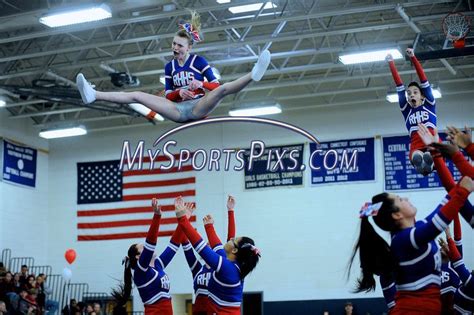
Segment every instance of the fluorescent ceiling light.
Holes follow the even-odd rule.
[[[387,55],[390,54],[392,55],[394,59],[402,59],[403,56],[398,49],[386,49],[382,50],[379,50],[360,53],[357,53],[342,55],[339,56],[339,60],[345,65],[362,63],[373,62],[384,61]]]
[[[6,105],[6,101],[1,99],[0,100],[0,107],[5,107]]]
[[[247,19],[252,18],[252,19],[256,17],[255,16],[254,14],[252,15],[243,15],[227,18],[226,21],[235,21]],[[283,12],[278,11],[272,12],[274,11],[266,13],[262,13],[258,16],[260,17],[269,16],[277,16],[281,14]]]
[[[388,102],[393,103],[397,103],[398,101],[398,94],[396,93],[389,93],[388,95],[387,93],[386,99]]]
[[[169,3],[171,4],[167,4],[163,5],[163,11],[166,12],[170,12],[176,10],[176,5],[173,3]]]
[[[275,103],[272,105],[268,104],[268,105],[257,106],[240,108],[231,109],[229,112],[230,117],[231,116],[258,116],[267,115],[278,114],[282,112],[281,106],[279,104]]]
[[[216,0],[216,2],[220,4],[229,3],[232,1],[230,0]]]
[[[80,126],[71,127],[67,128],[59,128],[41,131],[39,134],[40,137],[47,139],[59,138],[76,136],[83,135],[87,134],[87,130],[84,126],[80,125]]]
[[[391,103],[398,103],[398,94],[396,93],[390,93],[386,95],[386,100]],[[433,95],[435,99],[442,98],[442,94],[440,89],[438,87],[436,88],[432,88]]]
[[[257,11],[262,7],[263,3],[264,2],[260,3],[231,7],[229,9],[229,11],[234,14],[242,13],[246,12]],[[266,2],[264,8],[265,9],[275,8],[278,6],[277,5],[271,2]]]
[[[112,17],[110,7],[104,4],[88,8],[72,10],[58,13],[51,14],[40,18],[39,22],[46,25],[50,27],[57,27],[88,22],[96,21],[106,19]]]

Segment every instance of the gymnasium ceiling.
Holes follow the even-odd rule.
[[[451,48],[452,44],[446,41],[441,26],[442,19],[447,13],[460,11],[472,17],[473,0],[409,1],[275,0],[276,8],[233,15],[227,8],[240,4],[259,3],[263,1],[234,0],[227,4],[219,4],[214,0],[118,0],[104,1],[112,8],[113,18],[107,20],[70,27],[50,28],[39,23],[37,19],[50,10],[100,2],[76,0],[49,0],[27,1],[0,0],[0,95],[7,100],[7,106],[0,109],[9,112],[9,119],[16,120],[23,119],[40,129],[60,124],[80,122],[90,130],[108,130],[150,124],[147,120],[117,104],[97,103],[94,108],[83,106],[73,85],[76,74],[80,71],[101,90],[139,90],[155,93],[165,89],[160,80],[166,62],[170,60],[171,41],[180,20],[189,18],[184,8],[191,8],[200,12],[203,25],[204,41],[193,48],[194,52],[203,56],[222,74],[221,82],[232,80],[249,71],[261,49],[269,48],[273,57],[269,71],[261,82],[252,84],[243,92],[226,98],[212,115],[225,115],[231,106],[264,99],[275,99],[285,111],[341,105],[362,106],[375,103],[391,106],[385,100],[388,91],[394,91],[392,80],[385,62],[345,66],[337,60],[340,53],[398,46],[403,51],[413,44],[417,53]],[[474,56],[463,56],[454,58],[426,60],[423,64],[431,82],[441,88],[443,95],[474,95]],[[117,88],[111,84],[109,71],[127,72],[139,78],[141,86]],[[408,61],[396,61],[405,82],[416,77]],[[466,41],[466,47],[474,46],[473,31]],[[402,18],[401,9],[410,18],[408,22]]]

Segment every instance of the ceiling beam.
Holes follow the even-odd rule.
[[[290,16],[284,16],[279,18],[273,19],[252,20],[244,22],[237,22],[226,24],[221,23],[220,25],[212,27],[207,27],[205,30],[206,33],[216,32],[251,26],[258,26],[297,21],[301,21],[349,14],[373,12],[390,9],[394,9],[398,6],[393,4],[391,5],[382,5],[368,6],[357,8],[351,8],[343,10],[334,10],[309,14],[305,14]],[[31,53],[22,55],[16,55],[0,58],[0,63],[15,60],[41,57],[53,54],[63,54],[78,51],[84,49],[104,48],[106,47],[130,44],[145,41],[160,40],[173,37],[175,32],[170,33],[159,34],[107,42],[102,41],[96,44],[84,45],[76,45],[72,47],[40,52]],[[425,22],[429,19],[440,19],[445,15],[432,15],[422,17],[412,18],[413,21]],[[412,6],[426,5],[429,1],[416,1],[412,3],[403,5],[406,7]],[[15,41],[15,36],[10,38],[0,39],[0,45],[7,41]],[[122,24],[131,23],[135,23],[132,21],[128,21]],[[34,36],[28,39],[38,38]],[[445,3],[445,1],[437,1]]]
[[[336,102],[326,103],[327,102],[305,106],[292,106],[284,107],[283,111],[309,110],[313,109],[330,107],[363,104],[378,102],[382,102],[386,103],[386,100],[380,98],[374,97],[367,99],[356,99],[349,101]],[[94,128],[87,127],[88,132],[112,130],[150,125],[150,123],[139,123],[137,124],[123,125],[117,126]],[[306,94],[302,94],[290,96],[278,97],[274,98],[278,101],[291,100],[297,99],[312,98],[316,97],[320,93],[308,93]],[[112,115],[105,117],[98,117],[82,119],[81,122],[89,122],[112,119],[121,119],[128,116],[122,115]],[[464,94],[473,94],[474,90],[470,89],[462,90],[443,93],[444,96]],[[232,105],[232,103],[221,103],[218,108],[228,107]],[[38,124],[33,126],[40,129],[48,126],[48,124]],[[165,121],[160,123],[160,125],[174,124],[171,121]],[[77,120],[72,120],[69,122],[77,122]]]
[[[297,38],[302,39],[314,38],[327,36],[342,35],[353,33],[378,31],[387,29],[402,28],[408,27],[407,23],[401,22],[396,23],[384,24],[375,23],[372,25],[361,27],[354,27],[360,24],[356,24],[352,27],[346,27],[328,31],[303,34],[298,34],[294,33],[290,34],[284,33],[272,39],[272,42],[293,41]],[[163,57],[170,56],[170,51],[151,54],[119,58],[112,58],[107,60],[102,58],[97,58],[96,60],[83,63],[68,64],[68,63],[54,65],[49,68],[57,67],[58,71],[63,70],[68,70],[89,67],[99,67],[101,63],[111,64],[144,60],[149,59],[158,59]],[[248,45],[264,44],[268,43],[268,36],[260,36],[249,38],[244,42],[237,42],[233,43],[221,42],[207,45],[203,45],[193,48],[193,52],[197,53],[211,51],[222,49],[237,48]],[[0,75],[0,80],[3,80],[25,76],[29,76],[42,73],[49,69],[43,68],[36,70],[31,70],[4,75]],[[341,47],[342,52],[347,50]],[[361,47],[357,47],[358,51]]]
[[[246,88],[245,91],[254,91],[288,87],[310,85],[321,83],[335,82],[358,80],[369,78],[391,77],[389,71],[381,73],[367,73],[362,75],[352,76],[343,75],[339,76],[316,79],[312,78],[296,81],[287,80],[276,83],[267,83],[252,85]],[[333,91],[335,90],[313,93],[310,94],[314,96],[323,96],[344,94],[366,92],[372,91],[373,92],[381,90],[386,92],[390,89],[385,84],[384,86],[368,87],[361,87],[350,89]],[[35,117],[43,115],[49,115],[65,113],[65,110],[54,110],[48,111],[26,114],[9,117],[13,119],[17,118]],[[474,81],[474,77],[472,78],[463,78],[440,80],[435,81],[432,83],[445,84],[459,83],[466,82],[470,82]],[[426,74],[427,73],[446,70],[444,67],[432,68],[425,69]],[[74,110],[74,108],[66,110],[69,112],[89,110],[89,108],[80,107]],[[405,71],[399,71],[400,75],[407,75],[416,73],[412,70]],[[293,95],[288,97],[282,96],[273,96],[276,98],[285,100],[286,99],[292,99]],[[464,69],[469,69],[474,68],[474,64],[461,66]],[[233,104],[231,103],[225,102],[222,104]]]

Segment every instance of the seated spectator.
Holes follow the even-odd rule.
[[[345,315],[353,315],[353,307],[352,302],[348,301],[345,304],[344,311],[345,309]]]
[[[59,308],[59,303],[60,302],[49,299],[52,293],[52,291],[48,285],[46,279],[47,281],[47,276],[44,274],[39,274],[37,278],[36,279],[36,285],[39,291],[38,295],[39,299],[44,299],[43,305],[41,301],[38,303],[43,306],[46,312],[46,315],[56,315],[57,312]]]
[[[20,276],[19,280],[21,285],[26,285],[27,283],[27,279],[29,275],[28,270],[28,266],[26,265],[22,265],[21,268]]]
[[[97,315],[102,315],[101,309],[101,305],[98,303],[94,303],[93,305],[93,309],[96,314]]]
[[[45,307],[46,298],[44,290],[43,279],[41,276],[37,276],[35,280],[35,288],[37,291],[37,297],[36,301],[39,309],[41,309],[44,313]]]
[[[80,311],[78,307],[77,302],[75,299],[71,299],[70,302],[70,304],[65,306],[62,311],[62,314],[65,315],[76,315],[76,313],[80,313]]]
[[[93,308],[92,304],[87,304],[86,309],[86,315],[89,315],[93,312]]]
[[[8,272],[4,275],[3,279],[0,280],[0,300],[5,301],[7,292],[11,292],[14,291],[13,282],[13,274],[9,272]]]
[[[15,293],[19,294],[21,289],[20,273],[15,273],[13,277],[13,281],[15,292]]]
[[[78,311],[79,311],[81,315],[84,315],[85,313],[86,307],[86,303],[82,302],[78,302],[77,305]]]
[[[10,315],[10,312],[7,311],[7,309],[6,305],[4,301],[0,300],[0,315]]]
[[[0,278],[4,277],[5,275],[8,271],[5,267],[3,263],[4,262],[0,262]]]
[[[34,299],[36,298],[36,292],[32,291],[33,292],[28,292],[24,289],[22,289],[19,295],[20,297],[18,302],[17,313],[26,315],[27,314],[31,314],[36,313],[37,309],[37,307],[36,303]]]
[[[24,288],[27,290],[35,289],[36,287],[36,280],[34,276],[33,275],[29,275],[26,280],[26,282],[23,287]]]
[[[0,282],[0,300],[6,302],[8,310],[9,309],[11,309],[11,302],[9,302],[13,299],[17,299],[18,298],[13,281],[13,275],[10,271],[5,274],[4,280]]]

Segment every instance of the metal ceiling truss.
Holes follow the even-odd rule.
[[[192,7],[201,14],[206,41],[193,47],[193,52],[207,57],[211,65],[220,69],[223,82],[235,79],[248,72],[262,49],[272,50],[272,63],[263,81],[249,86],[236,96],[226,98],[216,111],[221,113],[235,102],[272,98],[284,103],[284,110],[296,110],[328,106],[359,104],[360,100],[343,100],[349,95],[356,93],[368,103],[380,100],[393,85],[385,63],[345,66],[337,61],[339,53],[381,48],[389,46],[403,48],[413,44],[436,50],[449,45],[438,31],[441,19],[450,11],[468,8],[460,0],[406,1],[378,4],[368,1],[305,1],[278,0],[278,8],[264,11],[262,6],[244,19],[238,19],[226,10],[236,3],[217,4],[212,0],[201,0],[188,2],[185,7]],[[177,1],[178,11],[156,13],[156,8],[151,10],[152,14],[133,16],[130,12],[140,12],[141,8],[122,10],[122,17],[61,29],[39,30],[34,24],[27,26],[29,33],[20,29],[0,38],[0,94],[7,93],[14,102],[7,105],[13,119],[31,119],[38,128],[59,121],[80,121],[90,123],[97,130],[116,128],[112,125],[143,125],[144,120],[126,106],[101,102],[88,106],[82,105],[73,83],[76,74],[81,71],[101,90],[111,90],[109,72],[124,71],[141,78],[142,86],[121,89],[125,91],[139,90],[153,92],[164,88],[158,77],[164,73],[164,66],[170,56],[170,42],[176,32],[176,24],[186,13]],[[443,84],[443,94],[470,93],[474,90],[474,57],[465,56],[454,59],[425,62],[425,69],[433,83]],[[52,89],[37,87],[23,89],[19,86],[29,87],[32,79],[55,79],[62,87]],[[401,75],[414,75],[409,63],[398,63]],[[39,10],[15,14],[17,18],[30,16]],[[106,120],[113,126],[98,128],[96,124]],[[236,0],[242,4],[262,3],[258,1]],[[444,90],[445,85],[449,85],[449,91]]]

